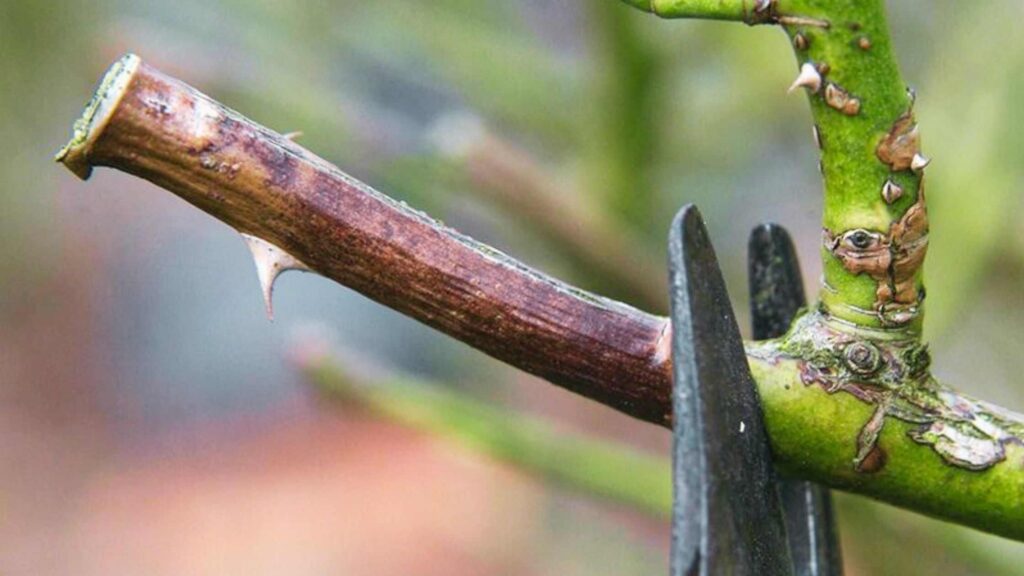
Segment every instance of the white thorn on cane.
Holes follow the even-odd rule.
[[[814,65],[810,63],[805,63],[801,66],[800,73],[788,89],[787,93],[791,93],[799,87],[804,87],[809,89],[812,93],[816,93],[820,89],[822,81],[821,75]]]
[[[269,320],[273,321],[273,305],[272,301],[274,284],[278,276],[285,271],[294,270],[310,271],[309,267],[280,248],[260,238],[243,233],[241,235],[250,249],[255,263],[267,314]]]

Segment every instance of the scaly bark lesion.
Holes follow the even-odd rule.
[[[988,469],[1006,459],[1006,445],[1024,443],[1024,420],[1021,416],[953,392],[939,383],[930,373],[931,357],[927,345],[911,335],[894,331],[856,327],[836,320],[816,310],[806,312],[797,319],[788,334],[782,338],[748,346],[748,354],[753,358],[773,362],[783,359],[798,360],[801,381],[806,386],[816,385],[829,394],[846,393],[875,408],[872,415],[858,433],[852,464],[858,472],[873,473],[884,469],[887,458],[878,441],[887,416],[916,425],[909,433],[910,440],[930,447],[949,465],[976,471]]]
[[[823,241],[826,249],[852,274],[868,274],[877,284],[874,310],[885,327],[901,327],[912,321],[920,312],[925,293],[923,287],[918,286],[918,273],[922,266],[927,252],[929,227],[923,182],[918,193],[918,199],[890,229],[886,234],[860,229],[849,230],[836,234],[826,228],[823,232]]]

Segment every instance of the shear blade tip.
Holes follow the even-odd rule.
[[[696,205],[690,203],[681,208],[674,218],[670,234],[670,245],[679,247],[683,254],[683,260],[688,261],[692,259],[692,252],[696,249],[710,248],[710,241],[702,215]]]

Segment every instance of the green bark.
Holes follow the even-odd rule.
[[[808,91],[812,114],[819,136],[824,193],[823,228],[835,235],[860,229],[885,236],[916,202],[921,176],[910,169],[894,170],[878,158],[877,147],[900,117],[912,109],[912,97],[902,79],[891,49],[890,37],[882,1],[837,2],[832,0],[793,0],[781,3],[779,10],[828,21],[828,28],[796,24],[783,26],[793,43],[799,66],[806,63],[828,67],[818,92]],[[851,272],[823,245],[824,282],[820,301],[829,314],[859,325],[903,327],[919,331],[923,316],[920,309],[905,322],[887,321],[876,311],[878,281],[869,274]],[[837,109],[828,103],[826,94],[829,83],[860,101],[854,114]],[[903,192],[891,205],[883,198],[882,189],[890,178]],[[914,270],[914,295],[921,291],[921,265]]]
[[[928,347],[920,342],[924,295],[922,273],[929,233],[922,174],[928,160],[919,152],[919,139],[913,115],[913,94],[903,82],[892,49],[882,0],[775,0],[736,2],[634,0],[627,3],[661,16],[736,20],[752,24],[777,24],[785,31],[795,51],[799,74],[793,87],[805,90],[809,98],[824,185],[824,206],[822,239],[823,285],[817,306],[797,320],[785,338],[749,345],[748,354],[763,402],[767,426],[779,467],[791,474],[1018,539],[1024,539],[1024,417],[951,392],[931,377]]]
[[[831,487],[865,495],[938,518],[952,521],[1019,540],[1024,540],[1024,492],[1021,481],[1021,471],[1024,466],[1024,449],[1016,441],[1005,444],[1005,459],[1000,463],[979,471],[951,464],[934,448],[911,439],[920,429],[921,425],[892,416],[887,417],[876,441],[879,469],[870,472],[859,470],[853,461],[858,449],[858,438],[877,407],[844,393],[825,395],[820,387],[800,385],[800,361],[790,360],[779,361],[751,359],[751,368],[758,384],[776,463],[785,474],[822,483]]]
[[[824,187],[823,243],[822,250],[824,281],[819,304],[829,315],[858,325],[920,332],[923,319],[922,263],[927,244],[927,220],[923,198],[912,222],[900,222],[918,202],[922,172],[909,166],[919,144],[912,114],[913,97],[902,79],[894,57],[883,3],[879,0],[848,2],[832,0],[755,0],[745,1],[633,0],[629,4],[667,18],[697,18],[735,20],[753,24],[777,24],[785,31],[793,45],[803,89],[807,91],[814,123]],[[886,146],[884,142],[891,133],[896,142]]]

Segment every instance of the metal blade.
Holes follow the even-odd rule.
[[[798,260],[789,234],[779,225],[765,224],[753,229],[748,246],[748,268],[753,335],[755,340],[779,337],[786,332],[799,309],[807,306]],[[843,570],[830,493],[827,489],[807,481],[780,479],[779,491],[785,516],[790,553],[796,576],[841,576]]]
[[[750,290],[750,306],[752,317],[753,339],[760,340],[778,337],[784,335],[798,311],[806,306],[806,298],[796,253],[788,233],[780,226],[773,224],[763,224],[753,230],[748,243],[748,278]]]
[[[674,497],[671,572],[673,576],[707,575],[766,576],[792,574],[785,534],[784,521],[776,489],[776,480],[758,396],[718,264],[698,210],[689,204],[675,217],[670,234],[669,256],[674,384]]]

